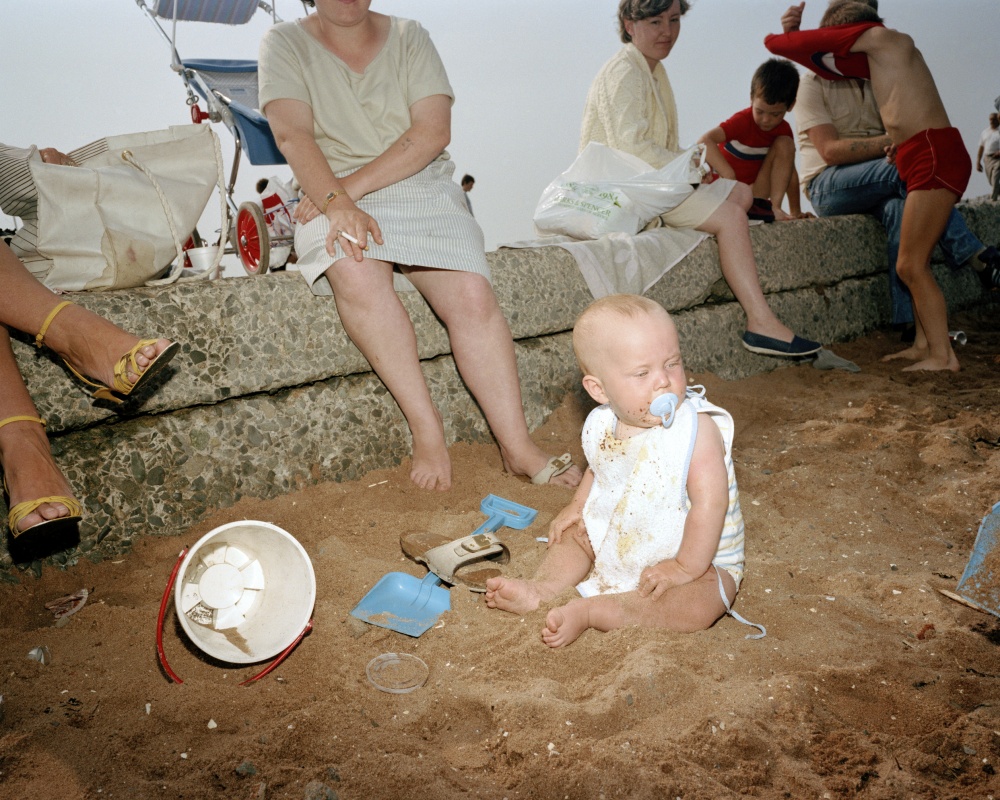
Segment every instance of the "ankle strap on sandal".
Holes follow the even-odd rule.
[[[69,301],[63,301],[55,306],[45,319],[38,334],[35,336],[35,346],[40,349],[43,344],[45,335],[50,325],[59,312],[67,306],[74,305]]]
[[[2,428],[8,424],[18,422],[31,422],[41,424],[44,428],[46,424],[44,420],[40,418],[31,416],[13,416],[0,421],[0,428]]]

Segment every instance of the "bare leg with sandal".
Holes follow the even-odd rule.
[[[452,478],[443,425],[421,370],[413,324],[392,286],[392,265],[381,261],[340,259],[326,271],[345,330],[394,397],[406,419],[413,438],[413,459],[410,478],[420,488],[442,490],[451,488]],[[406,274],[446,325],[460,373],[480,405],[499,444],[506,468],[515,474],[533,477],[544,471],[550,459],[530,438],[524,416],[511,334],[487,279],[472,273],[410,267]],[[578,467],[570,465],[551,477],[550,483],[574,487],[582,477]]]
[[[0,242],[0,285],[5,286],[0,298],[0,382],[4,389],[0,396],[0,465],[3,469],[10,512],[8,520],[12,541],[19,540],[51,538],[57,528],[75,527],[81,513],[80,504],[52,458],[41,419],[18,370],[7,329],[17,329],[35,336],[35,345],[53,350],[76,375],[96,389],[94,397],[120,404],[140,388],[177,352],[177,345],[165,340],[139,340],[100,316],[61,299],[37,281],[6,245]]]

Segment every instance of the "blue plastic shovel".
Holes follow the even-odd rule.
[[[957,587],[958,594],[965,600],[979,608],[1000,617],[1000,546],[1000,501],[984,519],[978,532],[970,559]]]
[[[354,617],[370,624],[389,629],[414,637],[418,637],[433,626],[443,612],[450,610],[450,594],[436,575],[430,573],[421,580],[406,573],[392,572],[382,577],[349,614]]]
[[[490,493],[481,501],[480,510],[487,515],[488,519],[477,528],[471,535],[475,535],[486,532],[493,533],[501,527],[508,527],[514,529],[524,529],[531,525],[537,515],[537,510],[505,499]]]
[[[450,594],[436,574],[430,572],[421,580],[406,573],[392,572],[382,577],[350,613],[353,617],[374,625],[417,637],[432,627],[443,612],[450,610]],[[494,532],[504,526],[514,529],[523,529],[529,526],[537,516],[537,510],[491,494],[481,501],[480,510],[489,517],[472,535]]]

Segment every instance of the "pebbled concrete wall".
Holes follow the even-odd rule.
[[[140,335],[161,335],[183,343],[164,385],[134,416],[91,405],[89,397],[49,352],[35,350],[25,335],[13,342],[19,365],[49,431],[53,453],[84,506],[80,549],[52,557],[56,565],[120,554],[139,536],[177,534],[212,511],[246,496],[271,497],[315,482],[351,480],[371,470],[398,464],[409,455],[409,434],[395,403],[343,331],[332,299],[314,297],[295,273],[81,295],[71,298]],[[763,288],[777,314],[801,335],[828,343],[854,338],[889,321],[884,234],[875,220],[857,216],[755,227],[752,236]],[[537,428],[579,381],[568,332],[591,298],[570,254],[552,247],[490,252],[495,289],[514,334],[528,427]],[[721,277],[715,241],[708,239],[647,293],[675,315],[690,370],[732,379],[781,367],[783,360],[751,355],[739,345],[745,319]],[[484,419],[456,372],[445,330],[419,295],[410,292],[402,297],[416,328],[425,374],[445,421],[449,441],[491,441]],[[937,263],[936,273],[953,310],[981,300],[979,284],[970,269],[954,272]],[[960,207],[974,232],[986,243],[1000,242],[1000,206],[980,201]],[[17,580],[17,570],[40,570],[41,564],[13,566],[4,546],[0,548],[0,579]]]

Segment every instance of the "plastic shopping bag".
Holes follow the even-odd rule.
[[[590,142],[569,168],[553,181],[542,194],[533,217],[536,229],[541,233],[563,234],[579,239],[595,239],[613,232],[635,234],[656,217],[674,208],[690,195],[709,169],[704,162],[704,147],[699,144],[691,147],[660,169],[655,169],[639,158],[595,142]]]

